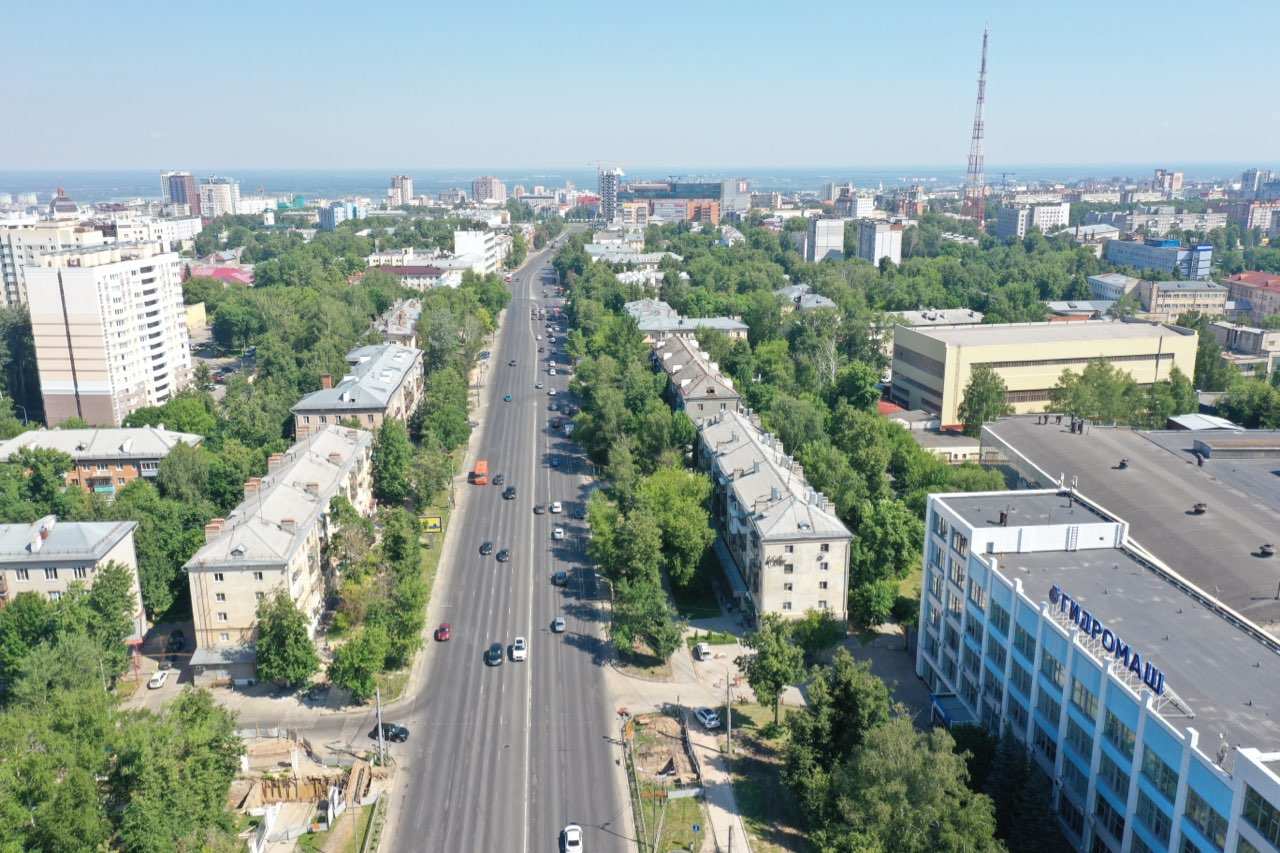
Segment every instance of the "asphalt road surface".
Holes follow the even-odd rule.
[[[443,568],[440,611],[452,626],[452,639],[431,649],[422,692],[404,717],[392,720],[410,727],[410,740],[391,749],[402,769],[392,830],[385,846],[395,851],[492,851],[498,853],[559,850],[559,831],[570,821],[582,825],[588,851],[626,851],[634,845],[626,836],[626,798],[615,771],[617,722],[606,700],[601,604],[605,591],[586,560],[583,522],[571,518],[574,508],[584,508],[590,485],[586,463],[575,445],[549,425],[567,399],[568,376],[548,374],[548,356],[563,366],[562,334],[549,332],[546,321],[531,320],[531,308],[557,306],[558,300],[544,300],[540,276],[552,254],[544,251],[512,278],[512,301],[494,346],[486,376],[490,401],[476,458],[488,460],[490,475],[503,474],[505,485],[466,486],[471,492],[456,518],[457,551],[454,563]],[[495,641],[508,650],[502,666],[485,666],[482,654]],[[530,653],[526,662],[512,662],[509,646],[517,635],[527,638]],[[510,563],[478,554],[485,540],[511,551]],[[533,506],[562,502],[562,514],[534,514]],[[569,572],[568,586],[553,586],[550,576],[557,571]],[[551,633],[551,622],[560,615],[568,622],[564,634]],[[518,490],[514,501],[501,498],[507,484]],[[551,538],[556,526],[566,530],[563,541]]]

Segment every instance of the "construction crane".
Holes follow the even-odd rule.
[[[980,228],[984,224],[985,211],[984,150],[984,132],[983,113],[985,98],[985,90],[989,28],[984,28],[975,112],[971,135],[965,194],[965,212],[976,220]]]

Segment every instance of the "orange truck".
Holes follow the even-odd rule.
[[[472,483],[478,485],[486,485],[489,481],[489,469],[487,460],[480,459],[476,462],[470,478]]]

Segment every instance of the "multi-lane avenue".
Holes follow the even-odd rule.
[[[606,697],[601,603],[606,593],[584,558],[585,522],[573,517],[584,507],[592,483],[578,448],[551,424],[569,398],[563,369],[550,376],[548,358],[563,366],[562,335],[547,326],[565,326],[551,314],[560,300],[545,297],[540,277],[552,254],[544,249],[513,276],[511,302],[489,358],[483,412],[474,456],[487,460],[491,478],[501,473],[503,485],[469,485],[452,523],[453,550],[445,554],[431,609],[434,618],[452,624],[452,639],[428,648],[421,692],[396,721],[410,727],[411,739],[392,750],[400,769],[387,847],[396,851],[547,851],[559,849],[559,831],[571,821],[583,827],[585,847],[592,851],[627,851],[627,801],[617,769],[616,722]],[[496,641],[507,651],[500,666],[486,666],[483,652]],[[513,662],[509,647],[516,636],[528,638],[528,660]],[[484,541],[511,552],[508,563],[479,552]],[[555,617],[565,618],[565,632],[552,632]],[[561,513],[533,511],[559,501]],[[553,574],[567,572],[566,585],[552,584]],[[515,487],[515,499],[503,499],[506,487]],[[552,539],[556,527],[564,529],[564,539]],[[548,319],[534,317],[543,308]]]

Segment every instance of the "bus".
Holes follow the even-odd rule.
[[[486,485],[489,481],[489,470],[487,460],[483,459],[478,459],[470,477],[471,483],[478,485]]]

